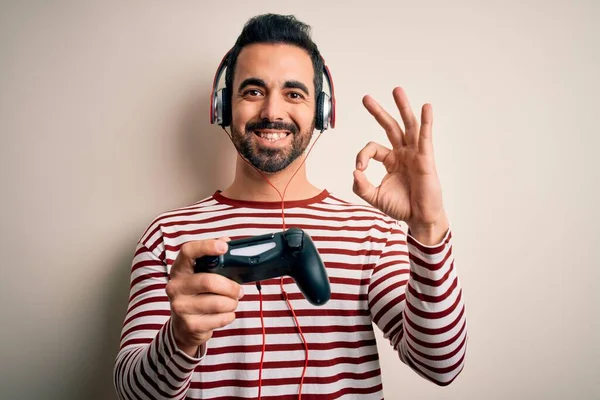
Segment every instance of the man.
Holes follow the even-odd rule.
[[[233,184],[196,204],[159,215],[140,239],[133,261],[130,299],[115,369],[115,385],[121,399],[154,399],[297,398],[323,399],[340,398],[383,398],[383,391],[372,321],[377,324],[405,364],[424,377],[442,386],[451,383],[462,369],[466,347],[466,323],[460,286],[453,262],[448,221],[442,205],[441,189],[435,168],[432,147],[432,106],[423,106],[419,124],[401,87],[392,91],[406,130],[370,97],[364,97],[364,105],[386,131],[392,148],[371,142],[358,154],[353,191],[374,207],[350,204],[309,183],[304,163],[315,125],[316,98],[322,89],[322,59],[309,34],[309,27],[290,16],[269,15],[254,17],[247,24],[228,57],[226,83],[231,103],[231,138],[239,152]],[[312,238],[326,266],[331,285],[331,300],[321,307],[308,304],[291,278],[263,280],[261,291],[253,284],[240,285],[217,274],[193,273],[195,258],[226,253],[228,240],[281,231],[285,226],[302,228]],[[363,173],[370,159],[384,163],[388,173],[377,188],[370,184]],[[405,221],[410,230],[406,232],[397,221]]]

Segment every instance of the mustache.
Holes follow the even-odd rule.
[[[262,120],[255,122],[248,122],[245,127],[246,133],[250,133],[257,130],[271,129],[272,130],[288,131],[295,135],[300,131],[296,124],[279,121],[274,122],[266,120]]]

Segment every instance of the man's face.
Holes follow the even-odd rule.
[[[302,154],[310,142],[314,128],[315,98],[313,78],[314,72],[311,59],[306,51],[298,47],[284,44],[253,44],[243,48],[238,57],[233,80],[232,95],[232,138],[241,155],[259,170],[269,173],[274,173],[283,170]]]

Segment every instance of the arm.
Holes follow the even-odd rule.
[[[170,317],[171,313],[169,300],[165,292],[168,279],[167,267],[163,261],[143,244],[138,244],[132,264],[129,304],[122,330],[121,342],[114,369],[114,383],[119,399],[184,399],[188,389],[193,371],[204,355],[197,357],[191,357],[179,349],[175,343]]]
[[[369,288],[369,305],[373,319],[398,354],[401,360],[420,375],[439,385],[448,385],[457,377],[464,365],[467,333],[462,292],[452,256],[451,235],[449,231],[440,244],[432,246],[425,246],[403,232],[399,226],[395,225],[371,276]]]

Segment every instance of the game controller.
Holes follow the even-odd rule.
[[[284,276],[291,276],[306,299],[314,305],[324,305],[330,298],[330,284],[324,265],[310,236],[302,230],[297,228],[291,228],[286,231],[231,241],[227,253],[217,256],[206,256],[196,259],[194,270],[197,273],[203,272],[214,273],[224,276],[241,284]]]

